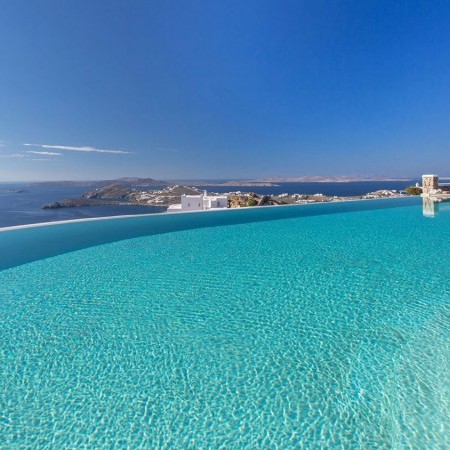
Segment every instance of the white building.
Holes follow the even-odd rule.
[[[168,211],[198,211],[215,209],[228,208],[228,198],[226,195],[218,196],[207,196],[206,191],[202,194],[196,195],[187,195],[183,194],[181,197],[181,204],[178,204],[169,206]]]

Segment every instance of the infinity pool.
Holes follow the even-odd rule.
[[[138,218],[64,224],[0,232],[0,345],[0,448],[382,448],[448,448],[450,438],[450,212],[444,209],[432,219],[422,216],[422,206],[415,201],[391,200],[384,202],[356,202],[365,206],[319,205],[296,207],[270,209],[271,213],[247,211]],[[170,228],[152,227],[159,219],[179,224]]]

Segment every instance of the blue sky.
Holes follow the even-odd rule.
[[[126,176],[145,176],[162,179],[284,177],[323,175],[410,177],[426,172],[450,174],[450,3],[442,1],[251,0],[161,1],[24,1],[0,0],[0,180],[93,179]]]

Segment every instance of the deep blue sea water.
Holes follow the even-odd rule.
[[[140,217],[83,222],[0,232],[0,259],[8,269],[0,271],[0,448],[122,448],[439,449],[448,448],[450,395],[450,208],[441,208],[434,218],[424,217],[420,198],[399,199]]]
[[[43,205],[69,198],[77,198],[90,189],[89,187],[63,187],[45,186],[22,184],[0,183],[0,227],[4,227],[34,223],[49,222],[84,218],[134,214],[144,214],[164,211],[166,208],[148,206],[124,205],[106,205],[89,207],[50,209],[42,209]],[[9,190],[21,190],[26,189],[28,193],[18,193],[12,192]]]
[[[161,212],[166,208],[128,205],[107,205],[91,207],[69,208],[42,210],[43,205],[68,198],[76,198],[91,188],[87,187],[62,187],[22,184],[0,183],[0,227],[83,218]],[[351,195],[361,195],[379,189],[403,189],[409,185],[415,184],[415,181],[389,182],[362,182],[340,183],[282,183],[278,186],[272,187],[207,186],[199,188],[214,192],[221,193],[234,191],[253,192],[260,194],[271,194],[292,193],[309,194],[321,193],[328,195],[346,196]],[[28,193],[20,193],[9,192],[10,189],[17,190],[26,189]]]

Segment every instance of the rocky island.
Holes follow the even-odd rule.
[[[15,193],[20,194],[28,193],[29,191],[25,189],[0,189],[0,194],[4,193],[7,194]]]
[[[182,195],[198,195],[202,193],[197,187],[175,185],[165,187],[161,189],[145,190],[134,188],[121,184],[112,184],[87,191],[80,198],[66,199],[48,204],[43,206],[44,209],[106,205],[129,205],[154,206],[168,206],[180,203]],[[232,208],[258,206],[300,204],[332,202],[350,200],[398,197],[404,196],[401,192],[390,190],[380,190],[360,196],[349,196],[341,197],[324,195],[320,193],[314,194],[295,194],[263,195],[250,192],[230,192],[226,194],[228,198],[228,206]]]

